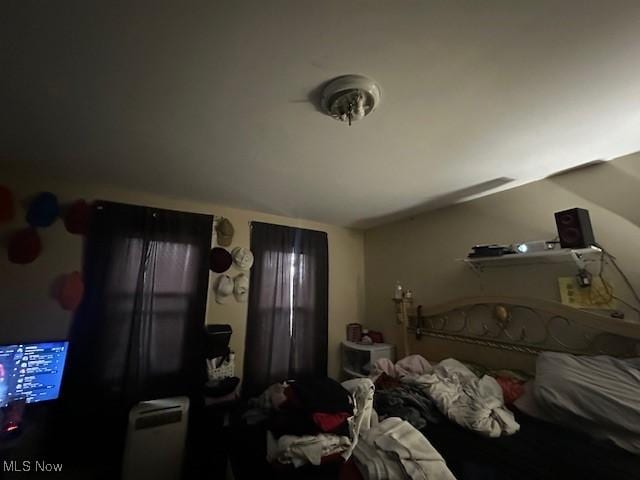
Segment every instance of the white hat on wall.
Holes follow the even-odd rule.
[[[254,260],[253,254],[249,249],[242,247],[235,247],[232,252],[233,261],[237,268],[241,270],[248,270],[252,267]]]
[[[243,303],[247,302],[249,286],[249,278],[245,274],[241,273],[235,277],[234,282],[234,288],[233,292],[235,297],[237,301]]]
[[[234,283],[230,276],[225,274],[221,274],[217,279],[215,287],[215,294],[216,302],[220,304],[224,304],[228,302],[232,297],[234,290]]]

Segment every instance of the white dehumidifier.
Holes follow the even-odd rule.
[[[189,401],[188,397],[175,397],[141,402],[134,406],[130,412],[123,459],[123,480],[179,480],[181,476],[188,421]]]

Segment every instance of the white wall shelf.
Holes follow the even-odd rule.
[[[519,265],[535,265],[544,264],[573,263],[580,269],[584,268],[586,263],[599,261],[602,254],[602,250],[594,246],[581,249],[556,249],[537,252],[508,254],[494,257],[476,257],[459,259],[475,270],[481,270],[485,268],[500,267],[509,267]]]

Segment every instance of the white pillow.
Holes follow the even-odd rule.
[[[534,418],[552,423],[555,423],[555,420],[543,410],[542,406],[539,405],[534,395],[534,381],[530,380],[524,384],[522,395],[515,400],[513,404],[516,407],[522,412]]]
[[[536,402],[545,417],[559,423],[574,427],[601,438],[608,438],[621,447],[640,455],[640,359],[623,360],[605,356],[576,356],[560,353],[546,352],[538,355],[533,392]]]
[[[572,422],[565,419],[561,420],[557,420],[544,410],[542,405],[536,400],[534,393],[534,380],[527,382],[524,386],[524,392],[514,403],[518,410],[536,419],[548,422],[570,427],[588,434],[596,438],[610,441],[619,447],[638,455],[640,455],[640,439],[637,435],[612,431],[587,422]]]

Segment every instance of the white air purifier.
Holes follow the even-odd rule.
[[[181,476],[188,421],[189,401],[188,397],[175,397],[141,402],[134,406],[130,412],[123,459],[123,480],[179,480]]]

